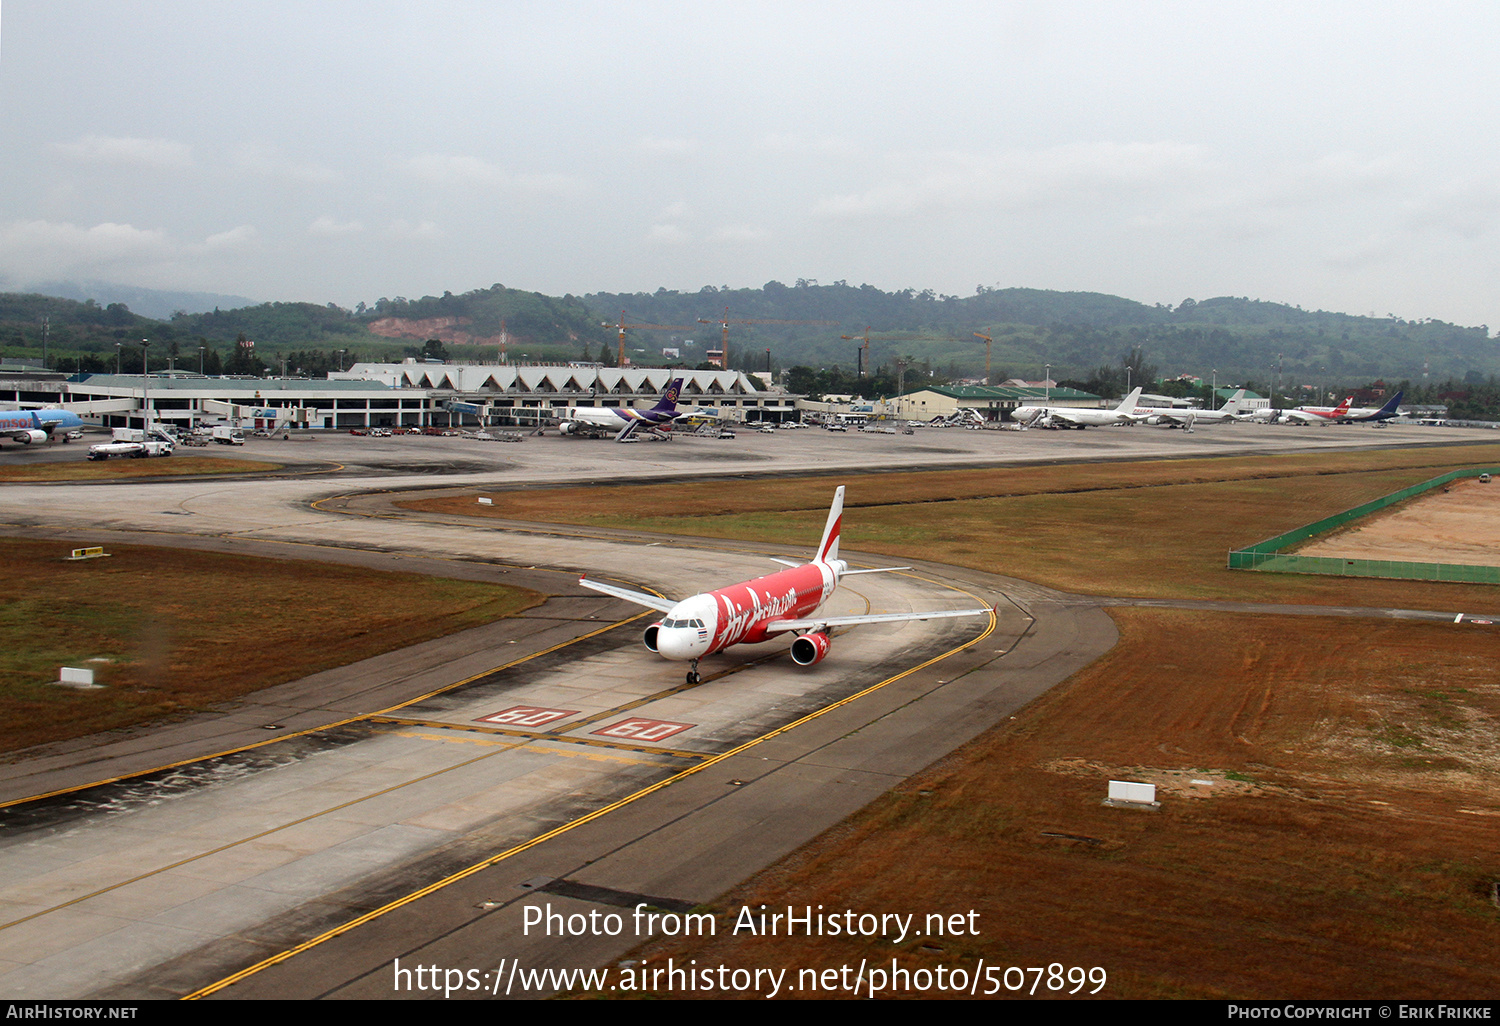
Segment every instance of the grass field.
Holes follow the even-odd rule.
[[[0,467],[0,482],[98,481],[161,476],[186,476],[261,473],[282,470],[282,465],[271,462],[179,455],[175,457],[139,459],[116,458],[105,461],[93,461],[83,458],[77,461],[40,463]]]
[[[1500,989],[1500,963],[1493,941],[1500,917],[1488,894],[1500,874],[1500,764],[1492,743],[1500,712],[1494,636],[1480,627],[1119,609],[1122,642],[1107,657],[787,860],[749,881],[715,904],[726,928],[740,905],[918,914],[980,911],[981,936],[939,941],[721,937],[709,943],[653,943],[631,957],[747,968],[832,968],[899,961],[908,968],[1049,965],[1105,967],[1110,981],[1102,996],[1119,998],[1432,997],[1491,999]],[[1162,809],[1154,813],[1102,806],[1109,778],[1156,782]]]
[[[495,505],[482,508],[469,496],[402,503],[412,508],[468,515],[591,525],[776,543],[799,555],[817,543],[834,488],[847,485],[844,547],[898,557],[918,557],[1022,578],[1080,594],[1257,600],[1349,605],[1350,585],[1339,579],[1226,570],[1227,551],[1277,534],[1455,468],[1500,461],[1500,445],[1425,449],[905,473],[784,480],[684,483],[671,486],[621,486],[601,490],[557,489],[488,493]],[[1380,605],[1465,610],[1499,604],[1491,588],[1418,582],[1382,582]]]
[[[524,589],[367,570],[333,564],[260,559],[142,546],[110,546],[108,558],[69,563],[67,543],[0,539],[0,598],[0,638],[0,752],[206,708],[249,692],[481,624],[539,604],[544,597]],[[102,689],[82,692],[55,686],[60,666],[92,668]]]

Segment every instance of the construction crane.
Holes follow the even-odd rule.
[[[859,348],[858,377],[862,378],[867,375],[868,357],[868,352],[871,340],[870,335],[872,328],[868,326],[862,336],[840,335],[841,339],[848,340],[863,341]],[[884,342],[911,341],[928,341],[967,342],[967,339],[941,336],[889,335],[879,337],[875,340]],[[988,383],[988,365],[986,381]]]
[[[977,338],[983,339],[986,344],[986,371],[984,379],[984,384],[988,387],[991,383],[991,348],[993,340],[991,336],[974,331],[973,335]]]
[[[693,331],[697,328],[693,325],[627,324],[624,319],[625,313],[622,309],[618,329],[618,350],[617,367],[623,369],[625,365],[625,333],[627,329],[663,330],[680,331]],[[605,321],[604,326],[610,326]]]
[[[726,305],[723,317],[717,321],[700,318],[697,323],[704,324],[720,323],[722,331],[721,352],[721,365],[728,370],[728,328],[730,324],[750,325],[757,324],[798,325],[837,325],[838,321],[822,320],[767,319],[729,319],[728,314],[729,310]]]

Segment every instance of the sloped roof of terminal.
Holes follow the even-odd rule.
[[[684,395],[737,394],[762,394],[754,381],[742,372],[690,370],[679,368],[607,368],[584,365],[447,364],[412,362],[395,364],[358,363],[345,372],[330,372],[329,381],[381,381],[393,387],[445,390],[464,392],[492,391],[522,393],[584,393],[636,395],[663,391],[673,378],[684,378]]]

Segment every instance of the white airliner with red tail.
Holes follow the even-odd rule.
[[[842,576],[910,569],[905,567],[851,569],[837,556],[845,488],[841,485],[836,491],[820,545],[812,562],[798,565],[781,559],[790,569],[674,602],[657,596],[581,578],[579,583],[584,587],[664,612],[666,616],[646,629],[644,641],[648,649],[668,659],[692,663],[686,682],[699,684],[698,660],[741,643],[756,644],[788,632],[797,635],[791,646],[792,659],[800,665],[814,665],[828,654],[830,629],[840,626],[991,614],[990,608],[825,617],[815,616],[817,609],[834,593]]]
[[[1345,399],[1336,407],[1313,407],[1305,406],[1283,412],[1282,419],[1288,423],[1303,424],[1334,424],[1349,413],[1352,400],[1351,396]]]

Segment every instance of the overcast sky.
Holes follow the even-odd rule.
[[[65,277],[346,305],[504,284],[553,294],[758,285],[801,278],[972,295],[977,285],[1101,291],[1156,304],[1235,294],[1317,308],[1500,325],[1494,290],[1500,275],[1500,6],[1492,3],[853,3],[281,2],[277,0],[5,0],[0,8],[0,77],[5,158],[0,165],[0,275],[15,285]]]

